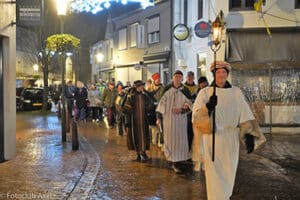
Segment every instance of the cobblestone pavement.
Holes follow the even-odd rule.
[[[56,115],[40,116],[38,112],[17,114],[17,131],[16,135],[17,147],[17,154],[14,159],[0,164],[0,199],[70,199],[77,194],[75,200],[79,196],[87,196],[93,182],[98,169],[96,164],[98,155],[93,153],[89,146],[85,141],[81,142],[81,151],[72,151],[72,146],[70,142],[62,144],[61,140],[60,123]],[[68,134],[68,141],[71,141]],[[83,186],[84,181],[88,181]],[[94,173],[94,176],[90,175]]]
[[[71,139],[69,133],[65,144],[61,144],[60,125],[56,115],[40,116],[38,112],[17,114],[17,155],[15,159],[0,164],[0,199],[134,199],[154,199],[206,199],[205,186],[205,176],[201,173],[194,173],[190,162],[183,163],[184,173],[179,175],[174,173],[164,159],[162,152],[156,146],[151,146],[151,151],[146,153],[153,159],[149,162],[145,163],[134,162],[136,154],[126,149],[126,136],[117,136],[116,129],[108,129],[103,121],[98,124],[90,122],[79,123],[80,143],[80,151],[72,151]],[[232,200],[249,200],[258,199],[273,200],[300,199],[300,145],[300,135],[267,135],[268,141],[266,145],[253,154],[247,155],[243,146],[241,148],[240,160]]]

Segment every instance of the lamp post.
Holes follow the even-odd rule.
[[[65,72],[64,57],[63,53],[65,52],[59,52],[62,54],[60,55],[61,67],[62,67],[61,72],[62,78],[61,76],[62,88],[61,100],[62,106],[61,116],[62,132],[62,142],[66,142],[66,130],[67,132],[66,125],[66,117],[65,98]],[[63,34],[64,30],[64,16],[66,15],[67,9],[67,1],[69,0],[56,0],[57,12],[58,17],[59,15],[60,21],[60,33]]]
[[[219,49],[220,49],[221,45],[221,43],[222,31],[224,27],[224,23],[221,23],[219,16],[220,15],[218,15],[215,20],[212,24],[212,41],[211,50],[213,51],[214,55],[214,62],[213,60],[214,69],[213,73],[214,77],[214,81],[213,92],[212,96],[216,96],[216,54]],[[211,113],[213,114],[213,118],[212,137],[212,161],[214,161],[215,155],[215,133],[216,129],[215,116],[215,110]]]

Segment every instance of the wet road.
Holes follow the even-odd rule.
[[[152,161],[148,163],[141,163],[133,162],[136,156],[134,152],[127,151],[126,144],[126,137],[117,136],[116,129],[106,129],[105,124],[86,123],[80,125],[80,131],[99,154],[101,161],[100,170],[95,183],[91,198],[98,199],[103,199],[107,198],[118,199],[206,199],[204,179],[203,174],[195,173],[192,170],[192,165],[188,163],[184,174],[180,175],[175,174],[164,160],[163,154],[157,147],[153,146],[148,154],[152,157]],[[242,199],[246,200],[259,199],[300,199],[300,135],[275,135],[272,137],[268,134],[268,143],[261,149],[250,155],[246,154],[245,150],[242,146],[239,165],[232,199]]]
[[[152,161],[147,163],[133,162],[136,156],[134,152],[128,151],[126,147],[126,136],[117,136],[116,129],[107,129],[104,122],[98,124],[90,122],[79,124],[80,142],[80,151],[72,151],[70,134],[68,134],[67,143],[61,144],[60,123],[54,114],[43,117],[37,112],[32,113],[22,113],[17,115],[17,155],[15,159],[0,164],[0,199],[22,199],[10,197],[35,197],[31,195],[39,195],[45,199],[173,199],[206,199],[205,188],[205,182],[203,174],[193,172],[191,163],[185,163],[185,171],[182,175],[175,174],[166,162],[161,151],[156,146],[151,146],[151,151],[147,154],[152,157]],[[261,149],[254,154],[246,155],[244,148],[241,149],[240,160],[232,200],[247,200],[260,199],[273,200],[300,199],[300,135],[275,135],[271,138],[268,134],[268,143]]]

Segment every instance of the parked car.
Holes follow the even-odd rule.
[[[22,110],[26,111],[35,110],[41,109],[43,104],[43,88],[24,88],[20,94],[20,96],[17,95],[16,99],[17,107],[17,111],[21,111]],[[51,103],[51,99],[52,98],[48,97],[47,106],[47,110],[50,110],[52,105]]]

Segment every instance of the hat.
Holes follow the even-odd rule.
[[[123,88],[123,83],[120,81],[118,81],[116,86],[117,88],[120,84]]]
[[[228,63],[224,61],[216,61],[216,69],[218,69],[222,68],[226,69],[227,72],[230,72],[231,70],[231,65]],[[213,71],[214,71],[215,67],[214,63],[212,63],[210,67],[210,70]]]
[[[207,78],[203,76],[201,76],[198,80],[198,84],[205,82],[208,82]]]
[[[134,86],[137,87],[138,87],[146,84],[141,80],[137,80],[135,81],[134,82]]]
[[[176,70],[173,75],[173,76],[177,74],[182,75],[183,77],[183,73],[179,70]]]
[[[154,81],[160,78],[160,74],[158,73],[154,73],[152,76],[152,78]]]
[[[194,77],[194,72],[192,71],[188,71],[187,73],[188,77],[189,75],[193,75]]]

